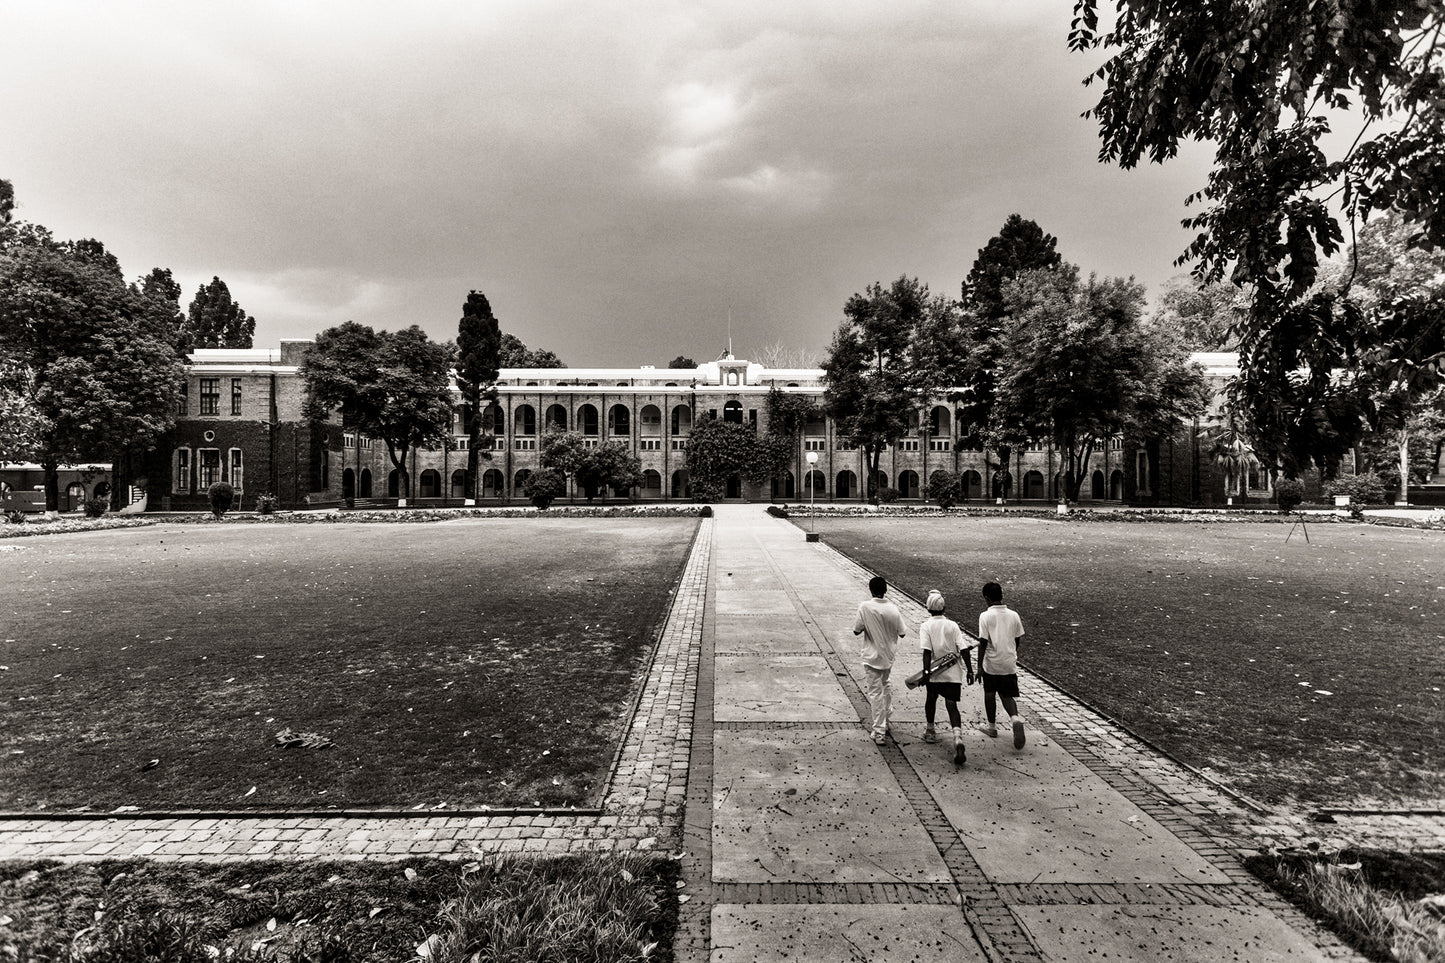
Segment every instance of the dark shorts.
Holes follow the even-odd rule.
[[[956,682],[927,682],[926,687],[928,699],[933,699],[939,696],[950,702],[958,702],[961,698],[961,684]]]
[[[1019,697],[1018,678],[1016,674],[997,675],[985,672],[981,673],[984,694],[994,693],[1001,696],[1015,699]]]

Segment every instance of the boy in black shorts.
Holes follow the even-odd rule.
[[[984,688],[985,711],[988,723],[980,728],[991,737],[997,737],[995,697],[1001,700],[1012,725],[1015,749],[1022,749],[1025,744],[1024,723],[1017,710],[1018,687],[1017,668],[1018,643],[1025,633],[1019,615],[1003,603],[1002,588],[997,582],[989,582],[983,586],[982,593],[989,606],[979,617],[979,666]]]
[[[930,592],[925,604],[931,616],[920,625],[919,636],[926,689],[924,742],[936,742],[935,718],[937,698],[943,697],[952,730],[952,749],[955,765],[962,765],[966,759],[958,702],[960,698],[963,673],[966,668],[969,685],[975,680],[969,647],[963,646],[963,634],[957,623],[945,616],[945,600],[937,590]],[[934,663],[955,655],[958,661],[944,669],[933,671]]]

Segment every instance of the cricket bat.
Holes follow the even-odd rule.
[[[963,649],[959,652],[938,658],[932,662],[928,671],[930,675],[949,669],[959,661],[963,653],[974,649],[981,641],[977,635],[961,627],[961,631],[967,638],[972,640],[974,644]],[[905,678],[905,686],[909,689],[915,689],[923,683],[925,673],[921,670]]]

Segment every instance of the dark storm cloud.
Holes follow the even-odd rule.
[[[467,289],[485,290],[507,329],[577,365],[663,363],[675,354],[713,356],[731,331],[739,355],[773,341],[820,350],[852,292],[907,272],[953,294],[977,251],[1014,210],[1037,220],[1084,269],[1162,282],[1183,243],[1181,198],[1203,182],[1198,160],[1131,174],[1100,166],[1081,79],[1090,64],[1065,52],[1069,7],[1056,3],[737,3],[525,3],[398,5],[53,4],[10,7],[10,95],[0,102],[0,175],[14,180],[23,215],[67,236],[101,237],[135,276],[158,264],[173,268],[190,294],[215,273],[258,320],[258,345],[310,334],[348,318],[386,328],[418,322],[436,337],[452,337]]]

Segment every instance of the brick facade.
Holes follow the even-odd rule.
[[[207,480],[241,481],[241,508],[250,509],[261,492],[275,493],[282,508],[338,504],[346,498],[389,499],[404,494],[383,442],[343,431],[338,416],[313,427],[302,416],[305,391],[297,366],[311,341],[283,341],[278,349],[204,350],[192,354],[183,414],[148,466],[152,509],[205,509]],[[540,437],[551,422],[582,432],[593,443],[624,442],[639,459],[647,482],[629,495],[645,501],[691,501],[685,452],[692,425],[715,416],[767,429],[767,394],[774,388],[822,403],[822,372],[817,369],[773,369],[727,356],[691,369],[503,369],[496,403],[484,419],[495,432],[494,446],[480,462],[482,505],[526,502],[521,487],[527,473],[538,469]],[[942,468],[963,476],[969,501],[1053,501],[1059,499],[1066,459],[1044,442],[1015,453],[1001,472],[992,454],[967,448],[953,406],[943,399],[916,412],[915,428],[882,453],[882,484],[899,490],[904,500],[922,500],[930,474]],[[1088,462],[1080,500],[1147,505],[1222,505],[1229,496],[1227,470],[1210,459],[1199,426],[1189,426],[1173,437],[1138,448],[1116,439],[1102,441]],[[863,501],[866,497],[865,454],[841,441],[831,420],[819,417],[804,427],[789,472],[761,486],[735,478],[726,497],[756,501]],[[459,413],[448,448],[414,450],[407,461],[413,504],[461,504],[469,497],[467,436]],[[1216,409],[1223,383],[1234,371],[1233,354],[1197,354],[1216,390]],[[1269,499],[1266,473],[1256,471],[1253,489],[1237,478],[1231,493]],[[808,454],[817,454],[813,488],[809,484]],[[583,500],[581,491],[568,491],[566,499]]]

